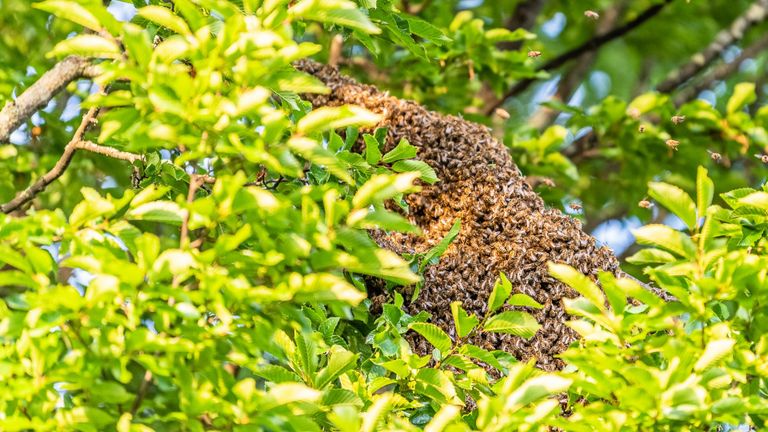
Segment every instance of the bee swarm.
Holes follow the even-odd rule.
[[[403,137],[419,148],[417,158],[426,162],[434,168],[440,180],[436,185],[424,185],[421,192],[410,195],[407,200],[410,210],[407,217],[422,229],[424,235],[376,232],[371,234],[380,245],[398,253],[421,253],[438,243],[447,233],[455,219],[462,219],[461,232],[437,264],[428,267],[424,274],[425,282],[416,301],[405,306],[411,315],[423,310],[431,313],[433,322],[455,337],[450,303],[459,300],[468,312],[483,316],[486,311],[486,301],[501,271],[508,276],[516,292],[526,293],[545,306],[539,310],[526,308],[543,326],[530,341],[512,335],[484,333],[469,341],[483,348],[504,350],[523,360],[536,358],[539,367],[546,370],[560,369],[564,363],[554,357],[565,350],[578,336],[564,324],[569,318],[563,309],[562,298],[577,296],[576,292],[549,276],[547,266],[549,261],[569,264],[587,275],[596,276],[599,270],[618,271],[618,263],[611,250],[597,246],[594,239],[582,231],[580,222],[553,209],[547,209],[542,200],[528,185],[503,144],[492,137],[486,127],[452,116],[431,112],[414,102],[398,99],[340,74],[336,69],[308,61],[302,61],[296,66],[320,79],[332,90],[329,95],[305,95],[315,107],[356,104],[383,115],[380,126],[388,128],[387,152]],[[389,297],[381,283],[373,283],[368,295],[378,309]],[[426,341],[411,331],[409,337],[415,351],[423,355],[432,351]],[[412,293],[405,288],[406,303]]]

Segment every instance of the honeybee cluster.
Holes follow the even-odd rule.
[[[376,232],[371,234],[379,244],[398,253],[418,253],[426,251],[444,237],[455,219],[462,219],[461,232],[437,264],[426,269],[424,284],[417,299],[406,307],[410,314],[425,310],[431,313],[433,322],[454,336],[450,303],[459,300],[467,310],[482,316],[486,310],[486,301],[500,272],[504,272],[513,284],[515,291],[529,295],[545,306],[542,310],[528,309],[543,327],[529,341],[510,335],[483,334],[470,341],[487,349],[502,349],[521,359],[537,358],[538,366],[546,370],[562,368],[562,362],[554,357],[565,350],[578,336],[564,324],[568,319],[561,301],[564,297],[575,297],[577,293],[548,275],[548,261],[566,263],[589,275],[596,275],[599,270],[617,271],[619,264],[609,249],[597,247],[594,239],[582,231],[580,222],[553,209],[547,209],[541,199],[526,182],[504,146],[492,137],[487,128],[456,117],[431,112],[416,103],[389,96],[373,87],[360,84],[329,67],[303,60],[298,67],[322,80],[332,91],[327,95],[307,95],[314,106],[359,105],[385,116],[380,125],[388,128],[387,152],[403,137],[419,148],[418,158],[431,164],[441,181],[434,185],[424,185],[421,192],[409,196],[407,217],[422,229],[424,235]],[[389,298],[381,283],[372,283],[368,293],[377,307]],[[431,351],[426,341],[415,335],[410,335],[415,351],[425,354]],[[410,298],[410,290],[404,288],[405,299]]]

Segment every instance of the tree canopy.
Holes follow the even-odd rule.
[[[0,355],[0,430],[236,431],[515,430],[762,430],[768,420],[768,114],[766,89],[768,0],[589,0],[172,0],[0,0]]]

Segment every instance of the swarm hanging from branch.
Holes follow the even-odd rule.
[[[430,164],[437,172],[440,182],[431,186],[425,184],[422,191],[408,198],[410,220],[422,229],[424,235],[374,233],[374,237],[383,246],[399,253],[418,253],[426,251],[444,237],[455,219],[462,219],[462,229],[455,241],[436,265],[429,267],[425,274],[425,283],[416,301],[406,306],[410,313],[426,310],[432,314],[432,321],[451,334],[453,326],[449,303],[459,300],[467,310],[482,315],[486,309],[486,300],[500,272],[504,272],[513,284],[515,292],[528,294],[545,306],[540,310],[530,310],[542,327],[533,339],[525,340],[514,336],[481,334],[470,341],[487,349],[503,349],[521,359],[536,358],[540,368],[551,370],[562,367],[562,362],[555,357],[576,339],[576,334],[564,324],[567,319],[561,299],[577,295],[572,290],[548,275],[547,263],[551,261],[568,264],[589,275],[596,275],[599,270],[618,271],[618,262],[609,249],[597,247],[594,239],[582,231],[580,222],[555,210],[546,208],[542,200],[528,185],[503,145],[493,138],[485,127],[454,117],[431,112],[416,103],[389,96],[373,87],[360,84],[340,74],[336,69],[305,60],[297,66],[322,80],[332,91],[327,95],[307,95],[314,106],[357,104],[385,116],[380,125],[388,128],[388,151],[403,137],[419,148],[418,158]],[[375,305],[384,302],[388,294],[373,287],[370,293]],[[413,338],[415,350],[423,354],[430,351],[424,340]]]

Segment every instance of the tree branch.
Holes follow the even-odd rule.
[[[651,6],[632,20],[603,34],[597,36],[566,52],[554,58],[537,69],[537,71],[548,71],[559,67],[571,60],[577,58],[586,53],[597,49],[605,44],[623,36],[641,25],[661,12],[666,6],[675,0],[663,0],[664,1]],[[519,81],[513,86],[497,101],[489,106],[486,110],[486,115],[488,115],[503,104],[507,99],[516,95],[527,89],[530,85],[537,80],[534,78],[530,78]]]
[[[709,65],[730,45],[742,38],[746,30],[755,25],[764,21],[768,18],[768,0],[759,0],[754,3],[741,15],[732,22],[729,28],[721,31],[716,35],[714,40],[702,51],[693,56],[690,61],[677,70],[671,72],[665,80],[655,88],[660,92],[671,92],[697,74]]]
[[[84,116],[81,123],[70,142],[66,145],[62,155],[53,168],[41,177],[32,185],[20,193],[13,199],[7,203],[0,205],[0,212],[7,214],[13,212],[31,200],[65,172],[72,160],[77,150],[84,150],[114,158],[128,161],[132,163],[143,158],[141,155],[122,151],[113,148],[101,146],[89,141],[83,141],[82,137],[95,118],[98,112],[98,107],[93,107]]]
[[[702,91],[710,87],[715,82],[725,79],[732,74],[737,71],[741,64],[746,60],[754,57],[766,49],[768,49],[768,34],[766,34],[742,51],[739,56],[729,63],[722,64],[715,68],[702,78],[696,83],[681,90],[674,100],[675,104],[678,106],[692,100]]]
[[[545,2],[544,0],[524,0],[517,5],[514,12],[505,23],[505,28],[512,31],[521,28],[529,30],[535,25],[536,20],[542,9]],[[499,49],[508,50],[518,50],[522,45],[522,41],[507,41],[499,44]]]
[[[0,143],[7,142],[12,132],[34,113],[47,105],[52,98],[72,81],[84,77],[93,77],[97,75],[96,67],[92,65],[88,59],[76,56],[70,56],[59,62],[50,70],[45,73],[33,84],[28,88],[14,101],[9,101],[0,113]]]

